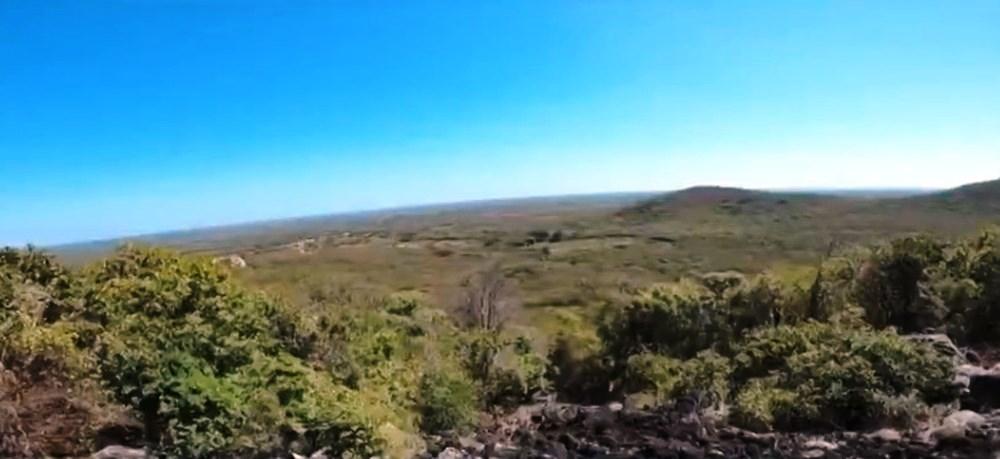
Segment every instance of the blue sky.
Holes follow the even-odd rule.
[[[132,0],[68,1],[4,0],[0,12],[0,244],[49,244],[272,218],[434,202],[569,193],[673,189],[702,183],[755,187],[947,187],[1000,175],[1000,1],[779,1],[369,2]]]

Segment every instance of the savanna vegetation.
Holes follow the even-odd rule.
[[[622,304],[609,304],[598,320],[596,343],[577,345],[591,338],[565,334],[552,341],[547,357],[536,351],[532,340],[506,325],[519,308],[514,288],[496,265],[464,281],[466,292],[454,310],[435,308],[404,294],[342,305],[318,293],[309,304],[293,304],[249,290],[211,261],[157,249],[125,247],[106,260],[72,272],[37,250],[0,252],[3,395],[3,452],[19,454],[50,447],[29,403],[40,389],[73,409],[76,424],[64,442],[90,442],[96,432],[123,419],[134,418],[141,441],[170,457],[246,456],[284,449],[364,456],[388,451],[400,455],[419,447],[420,433],[473,429],[482,413],[528,402],[535,394],[556,393],[561,399],[595,403],[620,398],[653,405],[688,396],[703,406],[727,413],[731,422],[753,429],[840,428],[912,422],[934,404],[953,400],[951,357],[902,334],[937,330],[964,344],[995,344],[1000,284],[1000,235],[987,232],[954,243],[925,237],[904,237],[885,244],[833,254],[818,268],[810,284],[787,283],[770,277],[720,273],[639,289]],[[80,452],[95,445],[78,444]]]
[[[444,237],[427,242],[427,232],[337,236],[354,242],[331,246],[322,241],[295,246],[295,254],[268,252],[246,257],[248,267],[232,266],[206,255],[126,245],[104,258],[68,268],[43,251],[4,249],[0,257],[0,456],[82,455],[108,443],[143,444],[164,457],[265,457],[278,451],[308,453],[325,448],[331,455],[408,457],[421,449],[426,434],[473,432],[484,418],[546,395],[582,404],[621,401],[633,406],[667,404],[682,398],[736,425],[755,430],[833,429],[907,425],[928,415],[935,405],[955,401],[952,356],[908,334],[944,333],[963,346],[994,347],[1000,339],[1000,235],[996,230],[957,239],[949,230],[879,239],[880,231],[841,238],[831,247],[823,201],[754,195],[704,207],[688,202],[654,202],[630,209],[598,228],[632,222],[635,232],[591,237],[587,229],[531,230],[527,238],[469,228],[479,239]],[[649,219],[664,206],[681,219],[666,236]],[[678,248],[700,255],[686,261]],[[835,227],[848,232],[856,220]],[[330,260],[348,264],[332,271]]]

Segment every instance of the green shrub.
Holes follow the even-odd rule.
[[[735,381],[737,386],[736,419],[747,421],[755,427],[777,423],[783,427],[810,425],[824,427],[854,427],[877,421],[885,415],[879,404],[889,397],[914,395],[927,402],[947,401],[957,396],[950,387],[951,363],[948,357],[940,354],[928,346],[905,339],[892,332],[850,328],[826,323],[809,322],[801,325],[763,329],[753,334],[738,350],[735,360]],[[795,410],[787,410],[783,407],[794,401]]]
[[[625,390],[630,393],[651,392],[661,402],[688,395],[697,394],[702,401],[717,405],[725,402],[729,392],[731,368],[728,360],[712,351],[704,351],[692,359],[681,360],[657,354],[645,353],[632,356],[628,361],[625,379]]]
[[[965,308],[962,312],[961,323],[965,325],[966,334],[969,341],[978,342],[997,342],[1000,338],[1000,232],[987,232],[965,245],[959,255],[964,258],[964,270],[959,271],[958,275],[966,274],[965,282],[975,285],[975,289],[968,285],[962,296],[963,302],[950,304],[964,304]],[[967,301],[971,297],[973,301]]]
[[[87,318],[101,327],[94,343],[98,365],[103,380],[121,402],[133,407],[144,420],[147,438],[168,456],[201,457],[245,449],[251,445],[275,445],[281,432],[292,427],[335,451],[367,451],[373,448],[370,438],[373,425],[350,413],[365,408],[327,400],[327,397],[352,398],[349,388],[338,388],[328,377],[315,374],[290,352],[300,351],[290,332],[296,328],[279,303],[261,296],[247,293],[230,281],[227,273],[205,260],[183,258],[163,250],[124,248],[116,256],[88,270],[83,290],[87,305]],[[319,405],[330,411],[315,412]],[[325,387],[321,394],[315,386]]]
[[[815,419],[820,414],[813,412],[802,412],[812,407],[803,405],[799,400],[798,395],[795,391],[778,387],[778,382],[775,378],[756,378],[748,380],[735,398],[730,418],[732,423],[757,431],[770,431],[776,426],[793,426],[797,419]]]
[[[865,310],[869,323],[876,327],[894,326],[904,332],[917,332],[942,324],[947,314],[947,307],[927,289],[928,271],[945,260],[944,244],[926,237],[908,237],[894,241],[887,247],[877,248],[862,267],[855,283],[854,298]]]
[[[578,339],[560,335],[555,340],[550,349],[548,356],[549,365],[547,369],[546,376],[561,399],[572,402],[598,404],[606,403],[612,395],[611,388],[611,376],[609,367],[605,363],[598,349],[591,349]]]
[[[696,284],[688,282],[676,285],[654,287],[635,296],[628,305],[612,314],[598,329],[606,355],[618,365],[622,365],[631,356],[647,352],[665,355],[681,359],[691,358],[701,351],[716,346],[725,346],[732,340],[733,331],[729,323],[729,308],[718,296],[708,289]]]
[[[462,371],[444,370],[426,373],[421,380],[419,392],[420,428],[426,432],[434,433],[452,430],[463,430],[473,426],[477,420],[478,408],[477,387]]]
[[[512,337],[495,331],[470,330],[461,334],[458,352],[465,369],[473,380],[479,385],[482,399],[486,405],[510,406],[529,401],[532,395],[541,392],[547,392],[550,388],[547,372],[549,367],[547,359],[535,351],[528,340],[520,335]]]

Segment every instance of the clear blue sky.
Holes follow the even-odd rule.
[[[943,187],[1000,176],[1000,1],[582,1],[312,2],[189,0],[2,0],[0,14],[0,243],[57,243],[262,219],[444,201],[568,193],[673,189],[698,183],[754,187]]]

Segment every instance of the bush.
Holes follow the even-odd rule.
[[[551,346],[548,356],[549,365],[546,374],[556,393],[564,400],[577,403],[603,404],[609,400],[612,394],[610,381],[611,377],[610,370],[603,360],[599,350],[589,349],[580,339],[559,335]]]
[[[947,315],[947,308],[928,288],[927,283],[929,279],[928,270],[942,263],[945,259],[944,245],[927,237],[908,237],[894,241],[887,247],[877,248],[862,267],[856,279],[854,297],[864,309],[869,323],[876,327],[894,326],[904,332],[918,332],[941,325]]]
[[[478,402],[475,384],[461,371],[441,371],[426,373],[421,380],[419,393],[420,427],[426,432],[436,433],[452,430],[463,430],[475,425],[478,413]]]
[[[952,277],[961,277],[966,284],[962,296],[964,309],[961,313],[961,323],[965,325],[968,340],[974,342],[997,342],[1000,338],[1000,232],[988,232],[962,246],[956,258],[964,260],[964,269],[956,269],[957,273]]]
[[[124,416],[121,409],[107,401],[100,389],[86,379],[92,370],[93,359],[75,346],[81,332],[75,323],[62,320],[61,314],[69,311],[71,283],[68,272],[46,254],[29,248],[25,251],[0,250],[0,457],[84,456],[92,450],[94,433],[108,423],[121,421]]]
[[[729,381],[731,370],[729,360],[712,351],[704,351],[694,358],[684,361],[657,354],[645,353],[632,356],[628,361],[625,381],[626,391],[630,393],[643,392],[652,392],[660,402],[684,396],[698,395],[698,399],[709,404],[719,405],[725,402],[729,392],[730,385]]]
[[[732,340],[733,332],[728,320],[729,314],[728,306],[706,287],[689,282],[676,285],[655,287],[636,295],[628,305],[612,314],[599,328],[599,335],[604,345],[604,352],[618,366],[623,365],[631,356],[648,352],[683,359],[694,357],[698,352],[716,346],[725,346]]]
[[[733,423],[755,431],[770,431],[776,426],[793,426],[798,419],[815,419],[819,413],[804,412],[803,409],[811,408],[801,404],[795,391],[787,389],[779,388],[777,378],[756,378],[748,380],[736,397],[730,419]]]
[[[347,387],[337,387],[328,377],[316,374],[291,353],[299,350],[290,332],[296,328],[280,304],[268,298],[247,293],[230,281],[226,272],[204,260],[182,258],[163,250],[124,248],[116,256],[88,270],[83,290],[87,305],[87,318],[101,328],[93,344],[103,381],[120,401],[136,409],[145,424],[148,440],[169,456],[199,457],[237,451],[254,446],[277,445],[281,431],[293,428],[334,451],[372,452],[372,423],[364,422],[364,416],[351,414],[365,405],[340,403],[353,395]]]
[[[947,401],[957,396],[951,388],[951,360],[928,346],[905,339],[891,332],[849,328],[831,324],[810,322],[796,326],[783,326],[761,330],[751,336],[738,350],[735,360],[735,378],[737,390],[735,418],[755,427],[774,423],[781,427],[810,426],[827,427],[857,427],[879,421],[885,414],[879,404],[891,397],[914,395],[927,402]]]
[[[511,337],[494,332],[473,330],[463,334],[459,351],[464,367],[473,380],[480,386],[481,398],[487,406],[510,406],[529,401],[533,395],[550,390],[550,383],[547,377],[548,361],[544,356],[537,353],[526,338],[521,336]]]

